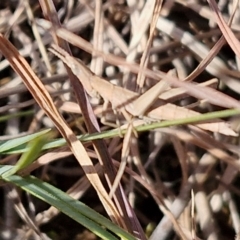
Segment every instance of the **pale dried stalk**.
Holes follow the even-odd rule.
[[[34,97],[37,102],[40,106],[54,123],[62,135],[66,140],[69,146],[79,163],[82,167],[86,174],[89,180],[98,193],[99,197],[108,213],[112,217],[113,221],[117,223],[121,226],[125,226],[119,213],[111,200],[102,184],[100,179],[93,164],[86,151],[84,147],[72,131],[68,126],[62,117],[57,110],[49,94],[42,83],[32,70],[24,58],[20,56],[18,52],[12,44],[8,41],[0,34],[0,50],[3,54],[9,61],[14,70],[21,76],[25,84]]]

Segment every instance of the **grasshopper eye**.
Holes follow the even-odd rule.
[[[81,74],[81,70],[78,68],[77,67],[75,63],[73,62],[72,61],[69,65],[72,71],[75,75],[77,75]]]

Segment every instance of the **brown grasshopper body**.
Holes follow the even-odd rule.
[[[167,85],[161,85],[159,89],[154,90],[154,94],[148,91],[142,95],[136,93],[113,84],[96,75],[92,72],[79,60],[71,56],[65,51],[59,47],[53,44],[53,49],[49,49],[52,52],[62,60],[72,71],[76,75],[83,85],[87,93],[91,96],[96,96],[97,93],[104,99],[108,101],[112,104],[113,109],[119,110],[124,109],[133,116],[137,117],[143,115],[154,120],[164,120],[181,119],[191,117],[195,117],[201,115],[198,112],[166,102],[160,99],[155,100],[155,104],[152,104],[152,99],[156,99],[161,92],[165,90]],[[227,135],[234,136],[238,135],[230,128],[229,128],[228,124],[220,120],[214,120],[214,122],[195,124],[200,128],[213,132],[218,132]],[[138,102],[140,98],[144,100],[146,104],[148,102],[150,103],[144,108],[143,104]],[[153,86],[156,88],[157,86]],[[150,102],[149,97],[151,100]]]

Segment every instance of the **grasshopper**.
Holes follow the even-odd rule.
[[[175,105],[171,103],[166,103],[165,101],[158,98],[160,94],[170,87],[167,82],[168,81],[163,79],[150,89],[141,95],[127,89],[114,85],[106,80],[94,74],[90,69],[86,67],[82,61],[71,56],[64,50],[56,45],[53,45],[49,50],[63,61],[68,66],[81,82],[88,94],[93,97],[99,94],[104,99],[111,103],[114,110],[115,109],[126,110],[129,114],[135,117],[142,116],[155,120],[164,120],[181,119],[201,115],[198,112]],[[219,133],[231,136],[238,136],[228,125],[228,124],[220,120],[217,120],[213,122],[196,124],[200,128],[213,132],[219,132]]]

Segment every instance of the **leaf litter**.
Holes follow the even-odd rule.
[[[12,1],[0,5],[0,20],[1,38],[0,51],[4,57],[0,62],[1,76],[0,82],[1,114],[20,113],[30,109],[35,111],[34,116],[6,120],[3,124],[1,130],[2,139],[17,137],[25,133],[31,134],[46,128],[58,129],[57,137],[64,137],[70,148],[62,147],[44,152],[23,174],[29,173],[38,168],[38,176],[56,183],[59,188],[64,188],[69,195],[88,202],[95,208],[103,207],[111,219],[139,239],[145,239],[146,228],[154,225],[148,236],[151,240],[170,239],[174,235],[176,239],[221,239],[239,238],[239,203],[238,175],[239,167],[238,134],[239,122],[238,116],[225,118],[218,117],[209,120],[138,133],[134,128],[139,124],[149,125],[154,121],[172,120],[196,117],[203,114],[231,108],[240,109],[239,96],[239,1],[184,1],[180,0],[162,1],[120,1],[108,0],[106,1],[69,1],[65,4],[61,1],[18,2]],[[29,218],[14,213],[14,219],[21,218],[28,228],[35,230],[29,235],[46,237],[46,232],[42,225],[55,229],[50,220],[60,212],[51,207],[44,211],[37,209],[38,214],[31,212],[34,221],[29,224]],[[120,131],[118,136],[82,144],[77,140],[76,135],[87,134],[97,134],[102,131],[111,131],[113,126]],[[11,223],[14,236],[25,236],[24,230]],[[49,50],[53,48],[59,52],[59,47],[65,51],[58,60]],[[100,199],[96,203],[89,194],[92,185]],[[82,232],[75,228],[70,238],[76,239]],[[3,219],[7,222],[9,207],[4,207]],[[1,160],[4,164],[16,160],[4,156]],[[127,135],[123,140],[121,130],[127,127]],[[75,66],[70,64],[78,58],[82,61]],[[81,168],[71,156],[71,151],[75,156]],[[65,184],[55,180],[60,178],[64,180]],[[17,206],[21,203],[14,201],[13,206]],[[68,66],[65,72],[62,62]],[[26,92],[23,82],[32,96]],[[27,58],[27,63],[19,54]],[[79,193],[82,188],[85,195]],[[23,214],[29,214],[23,209]]]

